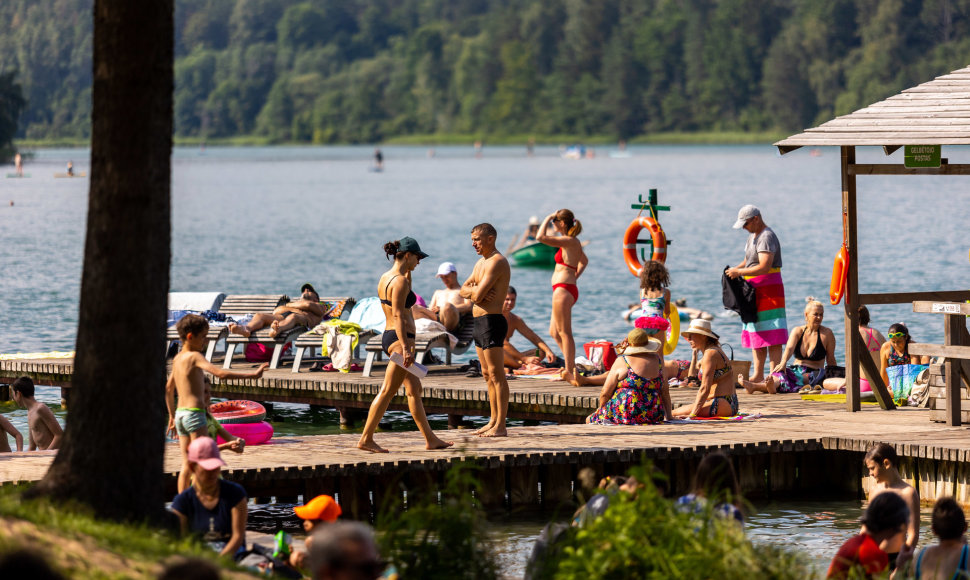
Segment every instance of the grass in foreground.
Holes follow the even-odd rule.
[[[252,576],[219,559],[215,552],[192,540],[180,538],[173,533],[144,525],[122,524],[98,519],[85,507],[79,505],[63,506],[42,500],[23,501],[20,496],[23,487],[6,486],[0,489],[0,554],[19,549],[27,549],[42,556],[57,570],[68,578],[101,579],[130,578],[157,578],[167,563],[180,557],[196,557],[211,561],[223,568],[223,576],[229,578],[251,578]]]

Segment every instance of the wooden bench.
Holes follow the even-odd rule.
[[[944,314],[944,345],[918,343],[910,343],[908,348],[909,354],[936,357],[945,357],[943,365],[937,368],[931,367],[930,393],[931,399],[931,419],[935,421],[945,421],[948,426],[958,426],[965,422],[970,422],[970,413],[963,411],[963,401],[970,402],[970,397],[962,387],[963,380],[970,384],[970,337],[966,325],[966,318],[970,313],[970,304],[959,302],[913,301],[913,312]]]
[[[473,319],[470,313],[462,317],[454,336],[458,339],[456,346],[452,348],[449,333],[445,332],[435,333],[424,333],[417,335],[415,342],[415,361],[422,365],[433,348],[445,348],[445,365],[451,365],[452,354],[461,354],[467,351],[473,343]],[[382,360],[383,354],[382,335],[378,334],[367,342],[365,349],[367,353],[362,376],[367,377],[372,376],[372,368],[375,360]]]
[[[239,317],[258,312],[271,311],[289,299],[283,293],[274,295],[230,295],[225,298],[217,311],[229,317]],[[228,334],[228,325],[216,326],[210,324],[209,330],[207,334],[207,346],[205,356],[211,363],[218,341],[226,338]],[[173,342],[180,339],[175,324],[167,329],[166,353]],[[227,347],[227,358],[229,353]]]

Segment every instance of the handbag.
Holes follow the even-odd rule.
[[[825,367],[825,379],[834,378],[845,378],[845,367],[836,365],[829,365]]]

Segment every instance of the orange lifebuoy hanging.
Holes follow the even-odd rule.
[[[842,299],[845,291],[848,272],[849,260],[848,250],[844,244],[835,256],[830,287],[830,301],[832,305],[838,304]]]
[[[651,235],[652,249],[651,259],[665,263],[667,242],[666,237],[659,223],[652,216],[639,216],[630,223],[625,232],[623,240],[623,252],[624,260],[630,271],[635,276],[639,276],[643,266],[637,255],[636,247],[641,230],[648,229]]]

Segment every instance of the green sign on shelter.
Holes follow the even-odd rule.
[[[939,168],[941,164],[941,145],[906,145],[904,149],[904,166],[908,168]]]

